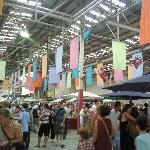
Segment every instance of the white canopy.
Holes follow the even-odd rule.
[[[83,91],[83,97],[88,97],[95,98],[99,98],[100,96],[96,94],[86,91]],[[69,96],[78,97],[78,92],[75,93],[69,94],[67,95]]]

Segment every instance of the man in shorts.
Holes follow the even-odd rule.
[[[56,121],[55,130],[56,134],[55,132],[56,136],[57,142],[57,146],[59,142],[60,139],[61,144],[60,142],[62,149],[64,146],[63,141],[63,137],[65,122],[65,110],[62,105],[61,102],[58,102],[58,107],[55,111],[56,115]]]

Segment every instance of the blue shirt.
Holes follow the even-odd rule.
[[[62,123],[64,118],[65,113],[65,109],[64,108],[60,108],[56,110],[55,109],[56,117],[56,122],[58,123]]]
[[[136,136],[135,142],[136,150],[150,150],[150,134],[145,132],[141,133],[140,134],[137,138]]]
[[[29,113],[25,110],[24,109],[20,112],[19,117],[19,119],[21,123],[22,131],[23,132],[29,132],[29,127],[30,117]]]

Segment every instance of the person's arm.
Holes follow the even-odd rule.
[[[98,122],[96,121],[94,125],[94,130],[92,140],[92,141],[94,145],[96,141],[98,136]]]
[[[61,125],[63,128],[65,124],[66,114],[66,112],[65,114],[64,112],[63,121]]]
[[[128,113],[129,112],[124,112],[125,117],[129,120],[134,121],[135,121],[137,120]]]

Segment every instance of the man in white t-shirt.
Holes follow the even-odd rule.
[[[110,114],[109,117],[112,123],[114,132],[114,135],[112,139],[112,144],[114,149],[117,149],[118,145],[117,142],[119,138],[120,140],[119,127],[119,122],[118,118],[120,114],[120,112],[119,112],[121,109],[121,104],[118,100],[116,103],[115,101],[114,109],[112,109]]]
[[[114,127],[115,133],[118,131],[119,127],[119,122],[118,118],[120,114],[120,112],[119,112],[121,109],[121,104],[118,100],[116,103],[115,101],[114,109],[112,109],[110,114],[109,117],[111,119],[113,127]]]

